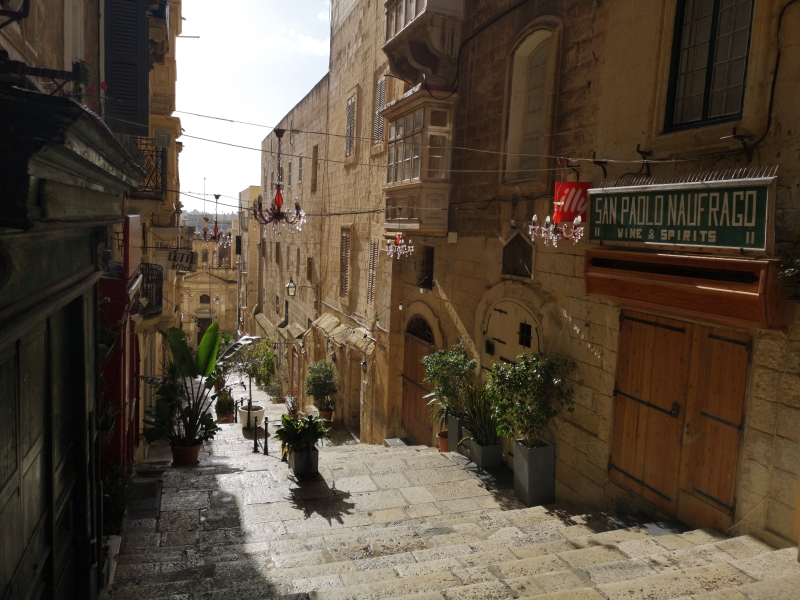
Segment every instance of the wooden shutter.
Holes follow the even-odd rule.
[[[377,78],[375,92],[375,106],[373,130],[373,144],[378,144],[383,141],[384,129],[384,118],[379,114],[385,105],[386,87],[386,74],[382,74]]]
[[[341,233],[340,256],[340,297],[347,297],[349,290],[349,275],[350,253],[350,229],[343,229]]]
[[[318,159],[318,145],[314,145],[312,149],[311,181],[310,183],[311,193],[316,192],[317,188],[317,181]]]
[[[149,82],[149,31],[146,0],[108,0],[106,4],[105,28],[106,48],[105,63],[106,67],[105,80],[108,86],[106,107],[108,124],[116,132],[146,137],[149,132],[148,86]]]
[[[375,298],[376,278],[376,273],[378,258],[378,240],[373,238],[370,242],[369,267],[368,274],[367,304],[374,307]]]
[[[419,287],[426,289],[433,289],[434,255],[434,246],[424,246],[421,278],[419,282]]]
[[[306,275],[307,281],[312,282],[313,278],[313,257],[309,256],[308,258],[307,256],[307,262]]]
[[[346,115],[346,141],[345,156],[349,157],[353,154],[355,138],[355,104],[356,98],[353,96],[347,100]]]

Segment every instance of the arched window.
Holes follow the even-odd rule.
[[[411,335],[431,345],[435,345],[435,340],[433,332],[430,326],[424,318],[420,317],[413,317],[408,325],[406,332]]]
[[[514,53],[507,141],[506,181],[537,180],[541,177],[543,155],[548,154],[545,142],[549,110],[548,91],[551,68],[550,52],[551,44],[551,32],[547,30],[538,30],[527,36]]]
[[[532,274],[533,248],[521,235],[517,234],[507,243],[503,249],[502,274],[507,275],[530,278]]]
[[[200,296],[200,304],[210,304],[210,296],[206,294],[204,294]]]

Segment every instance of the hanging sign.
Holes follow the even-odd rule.
[[[598,188],[590,190],[590,240],[614,242],[630,242],[648,244],[766,250],[768,211],[768,191],[772,181],[740,180],[617,188]]]
[[[168,261],[170,264],[170,268],[178,271],[193,272],[197,270],[198,253],[182,250],[170,250],[168,254]]]
[[[594,185],[590,182],[555,182],[554,205],[554,214],[553,219],[554,223],[559,223],[572,222],[577,216],[581,217],[582,221],[586,221],[589,202],[589,190]]]

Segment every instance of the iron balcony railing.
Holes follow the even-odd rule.
[[[163,268],[159,265],[147,263],[142,263],[139,268],[143,278],[140,290],[139,307],[139,314],[146,318],[156,316],[162,314],[163,298]]]
[[[157,199],[162,201],[166,199],[167,183],[167,148],[156,146],[154,138],[133,136],[124,134],[114,133],[116,137],[129,153],[134,160],[145,172],[145,177],[132,195],[137,197]]]

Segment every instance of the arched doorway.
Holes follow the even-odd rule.
[[[427,404],[428,400],[424,396],[430,393],[430,386],[423,382],[425,374],[425,369],[420,360],[435,351],[435,346],[433,330],[425,319],[419,316],[414,316],[410,321],[406,329],[404,348],[402,406],[401,425],[412,439],[419,444],[432,445],[433,427],[430,408]]]

